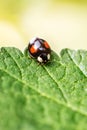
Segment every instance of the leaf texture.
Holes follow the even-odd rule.
[[[52,51],[51,61],[45,65],[39,65],[35,60],[30,58],[28,54],[26,53],[23,54],[21,51],[16,48],[12,48],[6,47],[8,48],[1,48],[0,53],[0,130],[69,130],[67,129],[74,130],[86,130],[87,128],[87,51],[80,50],[76,51],[68,49],[64,49],[61,51],[59,56],[53,52]]]

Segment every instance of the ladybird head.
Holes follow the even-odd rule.
[[[40,63],[47,63],[50,59],[50,54],[48,53],[49,54],[45,53],[40,54],[37,58],[37,61]]]

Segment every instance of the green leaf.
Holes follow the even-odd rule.
[[[15,48],[1,48],[0,53],[0,130],[86,130],[87,128],[87,51],[78,50],[78,51],[71,50],[67,49],[62,50],[59,56],[52,52],[51,61],[45,65],[39,65],[35,60],[30,58],[28,55],[27,49],[24,54],[19,50]]]

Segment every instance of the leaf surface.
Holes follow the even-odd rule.
[[[45,65],[38,65],[38,63],[33,59],[31,59],[25,52],[24,54],[19,50],[15,48],[10,48],[6,47],[8,48],[1,48],[0,53],[0,130],[69,130],[67,129],[74,130],[86,130],[87,128],[87,51],[78,50],[78,51],[71,50],[67,49],[65,49],[60,52],[60,56],[57,55],[53,52],[52,51],[51,61]]]

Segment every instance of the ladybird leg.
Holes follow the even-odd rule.
[[[36,59],[38,67],[39,65],[43,65],[45,63],[42,63],[37,60]]]
[[[37,61],[38,65],[42,65],[41,66],[48,64],[46,63]]]
[[[39,65],[42,65],[43,67],[44,63],[37,62],[39,67]]]

